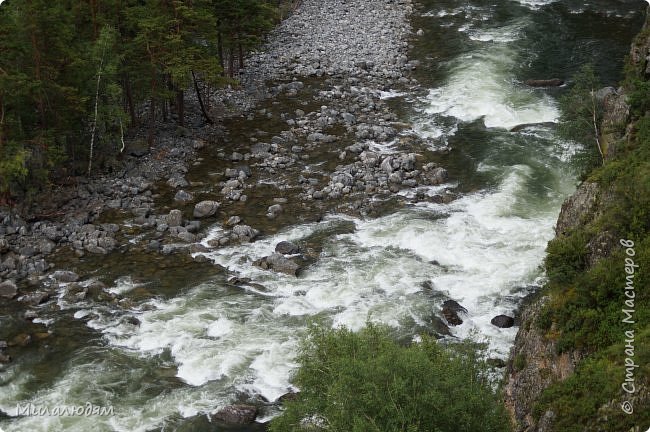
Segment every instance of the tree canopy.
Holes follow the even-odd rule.
[[[64,0],[54,2],[43,0],[7,0],[0,8],[0,202],[12,195],[23,195],[31,188],[38,188],[52,179],[92,172],[94,160],[100,166],[118,155],[123,147],[123,138],[130,128],[147,125],[149,144],[153,144],[156,121],[175,121],[182,127],[185,121],[184,92],[191,87],[200,92],[200,86],[194,84],[197,77],[205,84],[220,85],[244,66],[245,53],[261,40],[276,18],[276,11],[283,1],[271,0]]]

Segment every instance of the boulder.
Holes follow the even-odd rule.
[[[444,317],[449,325],[454,326],[462,324],[463,320],[459,317],[459,313],[467,313],[467,310],[461,305],[457,302],[453,300],[448,300],[443,303],[442,308],[442,313]]]
[[[212,419],[229,424],[238,424],[240,425],[253,423],[258,413],[258,409],[254,406],[242,404],[237,404],[224,407],[211,416]]]
[[[247,225],[238,225],[234,226],[232,230],[232,234],[236,236],[241,240],[245,241],[249,241],[255,238],[260,232],[256,230]]]
[[[0,237],[0,254],[3,253],[7,252],[10,248],[10,245],[7,239],[3,237]]]
[[[293,261],[289,259],[278,253],[274,253],[269,256],[257,260],[254,264],[261,268],[275,271],[276,272],[296,276],[301,269],[299,265]]]
[[[79,276],[75,273],[71,271],[61,270],[56,270],[52,275],[52,276],[56,281],[66,283],[79,281]]]
[[[45,302],[50,298],[50,294],[46,292],[32,292],[21,297],[19,300],[23,303],[34,306],[41,304]]]
[[[436,185],[444,183],[448,180],[448,174],[447,170],[441,167],[437,167],[439,168],[434,168],[428,171],[425,171],[424,175],[429,181],[432,185]]]
[[[0,284],[0,297],[11,299],[15,297],[17,293],[17,287],[13,281],[5,281],[1,283]]]
[[[182,225],[183,220],[182,213],[181,211],[177,209],[173,209],[164,218],[165,223],[170,227],[178,227]]]
[[[213,216],[217,211],[219,207],[219,203],[215,201],[202,201],[195,205],[194,212],[193,214],[195,218],[203,218]]]
[[[299,253],[300,251],[299,247],[293,243],[286,241],[282,241],[277,244],[275,248],[275,252],[285,255],[293,255]]]
[[[499,315],[491,319],[491,324],[495,325],[496,327],[503,328],[509,328],[514,326],[514,318],[504,315]]]
[[[230,227],[234,226],[238,224],[242,221],[241,217],[240,217],[236,215],[234,216],[232,216],[226,221],[225,226]]]
[[[194,198],[192,194],[184,190],[180,190],[175,194],[174,199],[175,201],[184,203],[192,201]]]
[[[269,206],[267,210],[267,217],[271,218],[272,219],[276,218],[278,214],[279,214],[283,211],[283,207],[279,204],[276,204]]]

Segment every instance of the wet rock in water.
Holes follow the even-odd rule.
[[[283,207],[279,204],[275,204],[270,206],[269,205],[267,212],[267,217],[273,219],[277,217],[283,211]]]
[[[237,237],[241,241],[250,241],[254,239],[259,233],[259,231],[254,229],[247,225],[236,225],[232,230],[232,234]]]
[[[11,358],[9,355],[6,355],[0,352],[0,363],[10,363],[12,359]]]
[[[452,326],[461,325],[463,322],[458,313],[467,313],[467,310],[461,305],[457,302],[453,300],[448,300],[443,303],[442,308],[442,313],[448,324]]]
[[[66,283],[79,281],[79,276],[75,273],[71,271],[63,270],[56,270],[52,275],[52,276],[56,281]]]
[[[0,350],[5,349],[9,346],[8,345],[6,341],[2,340],[0,340]]]
[[[254,265],[266,270],[272,270],[276,272],[296,276],[301,268],[298,264],[291,260],[278,253],[274,253],[269,256],[260,259],[254,262]]]
[[[0,284],[0,297],[7,298],[5,299],[10,299],[14,298],[17,294],[17,287],[13,281],[5,281],[1,283]]]
[[[432,328],[436,335],[440,337],[448,336],[452,336],[449,328],[443,320],[436,316],[435,316],[431,318],[431,324]]]
[[[299,394],[296,392],[291,391],[291,392],[285,394],[281,396],[277,399],[277,402],[282,403],[283,403],[296,400],[298,398]]]
[[[525,81],[525,84],[532,87],[555,87],[560,86],[564,84],[564,80],[557,78],[551,79],[529,79]]]
[[[187,231],[181,231],[175,236],[178,238],[188,243],[193,243],[197,240],[197,236]]]
[[[497,327],[502,328],[509,328],[514,326],[514,318],[504,315],[499,315],[493,318],[492,317],[491,323]]]
[[[432,185],[436,185],[444,183],[448,180],[448,174],[447,170],[441,167],[437,167],[427,171],[425,171],[424,175],[429,181]]]
[[[34,306],[41,304],[45,302],[50,298],[50,294],[47,292],[32,292],[21,297],[19,300],[23,303]]]
[[[225,226],[230,227],[234,226],[238,224],[242,221],[241,217],[234,215],[236,216],[232,216],[226,221]]]
[[[275,248],[275,252],[285,255],[291,255],[298,254],[300,251],[299,247],[293,243],[286,241],[282,241],[277,244]]]
[[[183,220],[182,213],[180,210],[174,209],[169,212],[169,214],[164,217],[164,221],[167,226],[168,224],[168,227],[178,227],[182,225]]]
[[[174,199],[175,201],[184,203],[192,201],[194,197],[191,193],[187,192],[184,190],[180,190],[175,194]]]
[[[8,345],[11,346],[18,346],[23,347],[27,345],[31,342],[32,338],[31,336],[25,333],[21,333],[23,334],[19,334],[9,341]]]
[[[25,320],[30,321],[38,317],[38,315],[36,311],[32,310],[28,310],[27,312],[26,310],[23,316]]]
[[[239,404],[224,407],[211,416],[211,420],[215,420],[229,424],[249,424],[254,422],[258,413],[257,407],[251,405]]]
[[[193,216],[196,218],[203,218],[213,216],[217,211],[219,207],[219,203],[215,201],[203,201],[195,205]]]

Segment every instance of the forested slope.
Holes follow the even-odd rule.
[[[118,156],[123,148],[123,138],[138,128],[144,128],[149,145],[153,144],[156,121],[174,121],[183,127],[185,116],[184,91],[196,91],[199,100],[206,98],[206,87],[220,85],[237,76],[237,71],[244,67],[244,56],[290,7],[291,3],[280,0],[92,0],[83,1],[8,0],[0,8],[0,204],[37,190],[51,180],[93,171]],[[213,121],[206,112],[204,121]]]

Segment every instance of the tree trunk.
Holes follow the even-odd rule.
[[[152,95],[150,103],[149,114],[148,140],[149,150],[153,147],[154,142],[155,128],[155,99],[153,95]]]
[[[163,123],[167,123],[168,121],[168,102],[165,97],[161,102],[161,111],[162,121]]]
[[[225,72],[224,56],[223,37],[221,30],[218,30],[217,37],[217,46],[219,61],[222,70],[221,71],[221,75],[224,76]],[[217,23],[218,28],[220,28],[221,24],[221,20],[218,20]]]
[[[136,126],[138,122],[137,115],[136,115],[132,91],[130,80],[128,74],[124,74],[123,80],[124,84],[124,88],[126,97],[126,100],[131,120],[131,126]]]
[[[233,78],[234,74],[234,51],[233,47],[229,47],[228,67],[228,74],[230,78]]]
[[[184,119],[184,91],[181,89],[177,89],[176,94],[176,110],[178,118],[178,125],[182,127],[184,127],[185,124]]]
[[[200,90],[194,71],[191,71],[192,75],[195,89],[202,113],[205,119],[208,124],[212,124],[214,123],[207,112],[202,99]]]
[[[239,59],[239,71],[243,70],[244,68],[244,53],[243,46],[241,42],[238,43],[239,56],[238,61]]]
[[[88,170],[87,174],[90,177],[92,169],[92,163],[94,150],[94,146],[98,116],[99,95],[100,85],[103,67],[104,53],[103,51],[97,75],[96,90],[94,108],[94,117],[91,134],[90,149],[89,153]]]
[[[33,52],[32,55],[35,68],[35,75],[36,81],[41,82],[41,57],[36,38],[35,30],[32,29],[30,36],[31,43]],[[40,126],[44,131],[47,127],[46,123],[45,106],[42,91],[38,89],[36,100],[37,108],[39,113],[40,121]],[[34,28],[37,26],[34,23]]]

